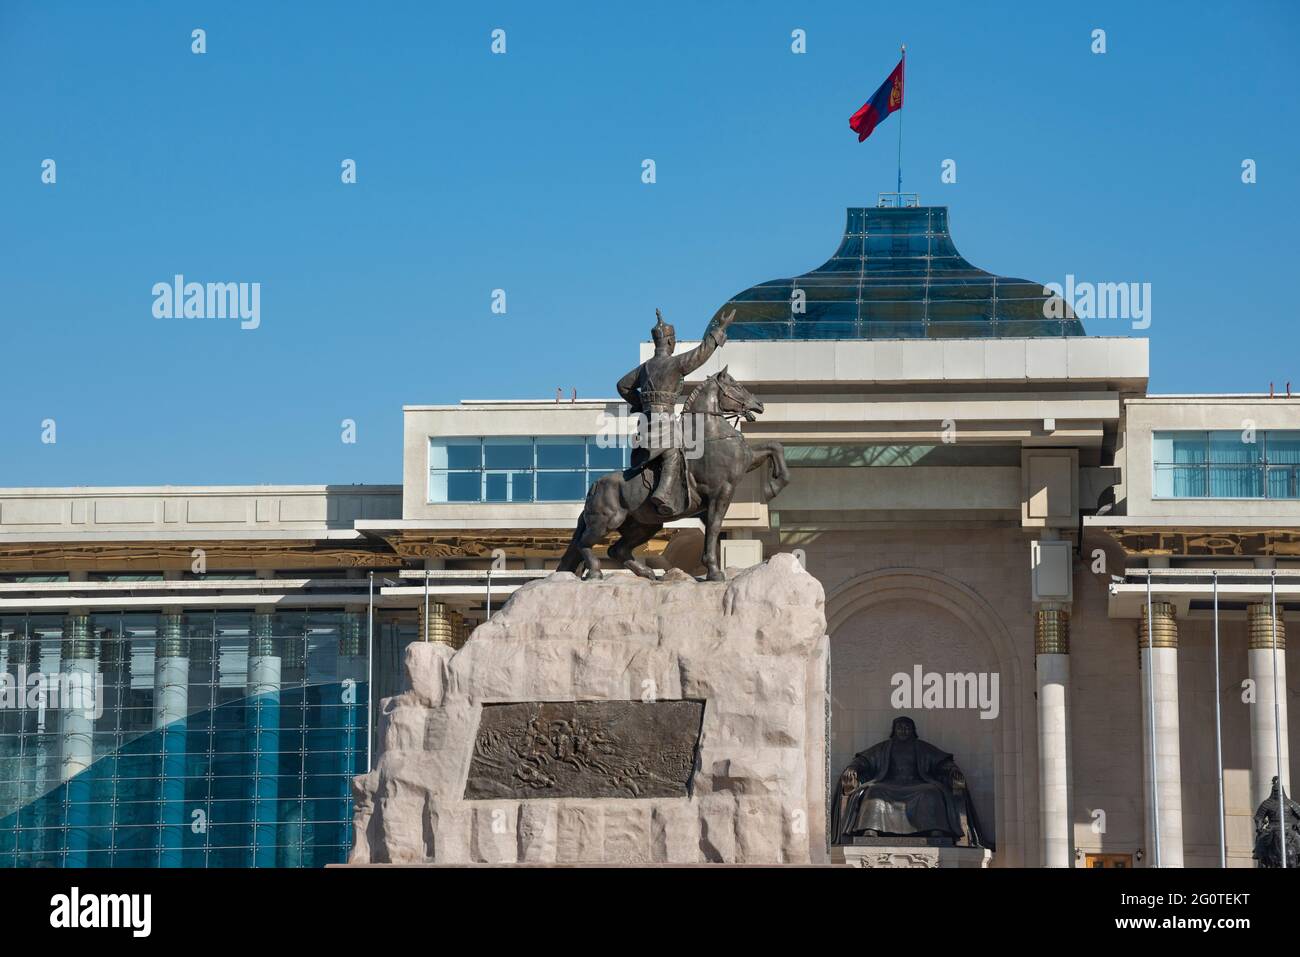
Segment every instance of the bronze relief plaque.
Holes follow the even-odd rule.
[[[513,798],[635,798],[688,797],[702,724],[704,702],[700,700],[644,701],[522,702],[484,705],[464,794],[466,800]]]

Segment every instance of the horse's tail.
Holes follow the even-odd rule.
[[[767,473],[762,484],[762,498],[764,502],[770,501],[789,484],[789,473],[784,461],[783,448],[777,443],[772,443],[775,447],[773,454],[769,455]]]

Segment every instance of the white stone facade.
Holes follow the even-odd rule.
[[[731,565],[791,553],[824,588],[830,670],[829,756],[818,780],[827,792],[853,754],[886,737],[894,714],[912,715],[923,738],[952,753],[968,780],[981,821],[996,843],[990,866],[1090,866],[1097,854],[1140,867],[1160,865],[1217,866],[1222,823],[1228,866],[1251,866],[1253,812],[1277,767],[1278,738],[1288,779],[1298,668],[1282,640],[1276,677],[1284,692],[1273,708],[1273,651],[1251,645],[1245,607],[1276,600],[1282,624],[1300,608],[1300,499],[1163,498],[1153,494],[1153,434],[1163,431],[1299,430],[1300,398],[1256,396],[1147,396],[1147,340],[1079,338],[1057,340],[729,342],[690,381],[724,366],[766,403],[766,413],[743,431],[809,453],[792,460],[792,483],[768,504],[749,487],[729,512],[724,528]],[[209,489],[0,489],[0,576],[66,570],[66,580],[36,583],[0,580],[0,615],[114,607],[366,607],[365,568],[378,569],[373,606],[381,615],[413,618],[437,602],[479,625],[524,583],[547,573],[581,509],[581,502],[429,502],[430,437],[591,435],[600,417],[620,413],[617,400],[554,402],[481,401],[405,408],[402,486]],[[894,676],[927,673],[997,678],[996,708],[896,704]],[[258,580],[225,584],[182,580],[192,543],[220,546],[226,567],[255,570]],[[1138,633],[1150,581],[1152,599],[1173,606],[1175,644],[1140,652]],[[683,520],[666,529],[656,562],[689,570],[699,539],[698,523]],[[133,568],[157,567],[163,579],[142,595],[138,586],[85,580],[129,558]],[[307,552],[349,567],[349,578],[327,590],[312,579]],[[1067,615],[1064,636],[1039,636],[1041,614]],[[1216,703],[1213,599],[1219,597]],[[1216,704],[1222,731],[1222,775],[1216,754]],[[512,819],[551,833],[528,812]]]

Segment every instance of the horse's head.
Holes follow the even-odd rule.
[[[717,403],[718,411],[726,415],[738,415],[751,422],[764,411],[764,405],[745,387],[729,375],[728,368],[724,367],[720,372],[710,378],[715,382],[717,390]]]

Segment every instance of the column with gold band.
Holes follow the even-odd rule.
[[[372,693],[369,682],[368,609],[358,606],[346,606],[340,621],[338,653],[336,661],[336,675],[341,713],[341,745],[338,756],[338,771],[339,795],[346,799],[350,793],[350,783],[353,775],[367,771],[365,756],[367,745],[364,734],[358,730],[366,725],[365,709],[370,707]]]
[[[1266,601],[1249,605],[1247,609],[1248,653],[1248,675],[1254,687],[1254,702],[1250,705],[1251,783],[1250,808],[1255,808],[1270,795],[1273,775],[1280,775],[1284,788],[1290,793],[1286,684],[1284,607],[1278,605],[1274,617],[1272,604]],[[1273,672],[1275,660],[1277,668],[1276,679]],[[1278,758],[1279,750],[1281,754],[1280,771]],[[1275,685],[1278,692],[1276,700],[1274,694]]]
[[[1039,826],[1041,864],[1047,867],[1070,867],[1073,863],[1070,808],[1069,675],[1069,610],[1054,604],[1046,604],[1035,610],[1035,658],[1037,689],[1039,782]]]
[[[252,824],[252,864],[257,867],[275,867],[278,859],[278,813],[280,761],[280,725],[283,664],[281,650],[285,643],[274,607],[257,605],[250,619],[246,681],[248,729],[251,733],[252,775],[249,781]]]
[[[1183,845],[1180,736],[1178,690],[1178,630],[1175,605],[1164,600],[1151,603],[1150,620],[1144,603],[1138,629],[1141,675],[1140,689],[1143,727],[1143,772],[1146,833],[1147,837],[1146,862],[1164,867],[1183,867]],[[1159,856],[1156,861],[1157,835]]]
[[[446,644],[453,648],[459,648],[464,643],[463,628],[457,629],[456,619],[462,617],[442,602],[429,601],[427,615],[424,604],[420,604],[418,613],[419,625],[419,633],[421,640]]]
[[[83,774],[93,763],[93,751],[95,716],[103,702],[96,699],[100,691],[94,636],[89,615],[73,609],[63,620],[60,672],[59,679],[65,687],[56,689],[59,695],[57,703],[60,720],[61,754],[60,775],[65,784],[65,816],[66,836],[64,865],[70,867],[87,867],[90,843],[91,787],[88,775]]]
[[[190,664],[185,615],[169,610],[157,619],[154,665],[154,727],[160,750],[160,795],[158,841],[159,867],[181,867],[188,820],[185,798]]]

